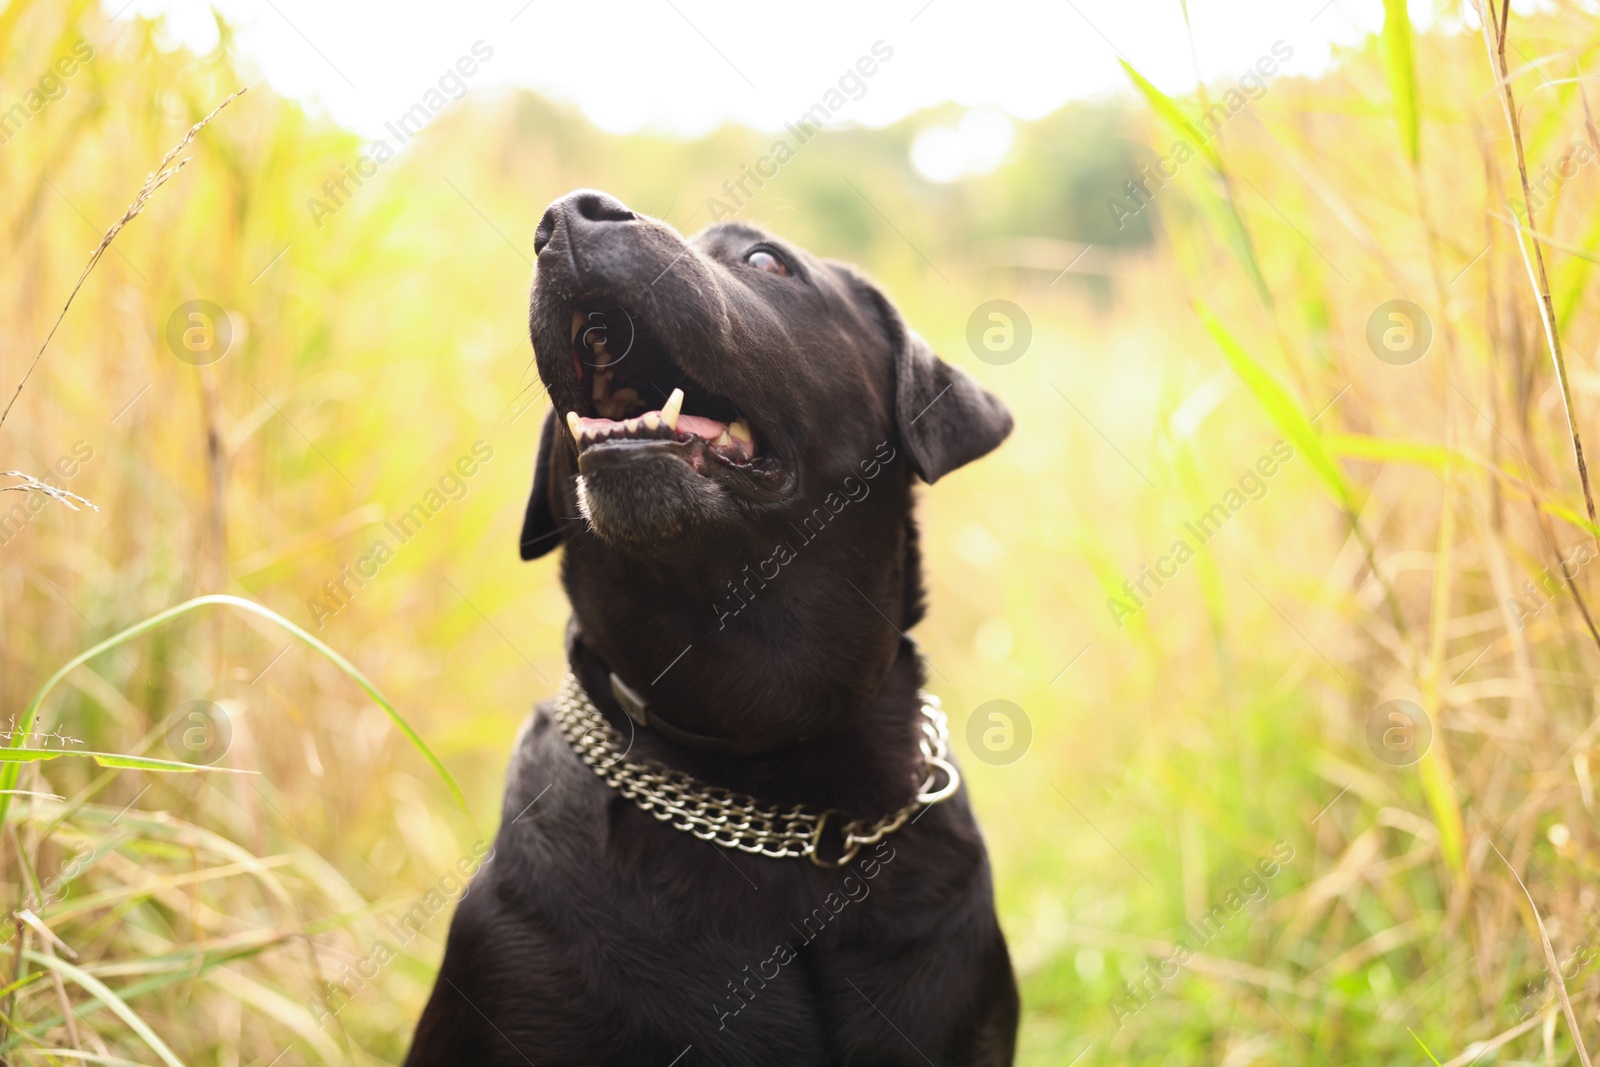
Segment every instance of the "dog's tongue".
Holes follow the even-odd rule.
[[[728,425],[719,421],[703,417],[687,415],[680,415],[677,424],[677,429],[679,433],[687,432],[711,442],[717,441],[728,429]]]

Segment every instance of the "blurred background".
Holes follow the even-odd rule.
[[[433,977],[454,900],[493,832],[512,734],[559,677],[567,607],[552,560],[521,565],[514,549],[544,411],[524,326],[534,228],[545,203],[587,185],[692,232],[726,211],[874,274],[920,333],[1010,403],[1019,426],[1003,450],[920,494],[931,611],[919,632],[993,856],[1001,914],[1023,988],[1022,1064],[1581,1063],[1600,1036],[1593,756],[1598,753],[1593,509],[1574,458],[1574,429],[1595,449],[1599,135],[1592,114],[1600,14],[1591,3],[1512,4],[1502,51],[1471,5],[1070,5],[1058,12],[914,2],[879,12],[819,12],[791,30],[732,9],[650,4],[635,28],[520,1],[445,16],[278,5],[14,0],[0,10],[0,389],[10,401],[106,231],[144,201],[88,276],[0,430],[0,581],[0,699],[11,745],[36,755],[5,779],[0,994],[7,1062],[398,1063]],[[140,186],[191,127],[247,85],[178,155],[188,165],[145,198]],[[758,162],[819,104],[830,121],[778,168]],[[90,750],[250,773],[106,766]],[[208,603],[117,635],[203,594],[230,594],[268,610]],[[44,693],[56,669],[111,640]]]

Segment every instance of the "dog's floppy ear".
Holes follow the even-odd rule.
[[[528,503],[520,539],[521,560],[528,561],[543,556],[560,544],[559,529],[550,500],[550,472],[553,461],[556,429],[556,417],[553,408],[543,423],[535,466],[534,482]]]
[[[998,447],[1011,432],[1014,420],[1005,405],[965,372],[941,360],[924,339],[908,328],[897,311],[881,293],[873,291],[895,349],[895,422],[917,473],[929,484],[947,473],[981,457]]]

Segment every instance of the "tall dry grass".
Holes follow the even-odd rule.
[[[1166,212],[1177,271],[1171,302],[1187,299],[1268,424],[1297,450],[1329,503],[1255,542],[1252,554],[1202,588],[1213,631],[1226,736],[1254,715],[1313,716],[1316,729],[1277,726],[1311,751],[1278,753],[1323,781],[1296,787],[1204,732],[1181,743],[1217,757],[1219,778],[1246,771],[1234,789],[1201,789],[1131,784],[1123,795],[1194,802],[1201,827],[1265,822],[1304,847],[1238,943],[1245,960],[1203,958],[1192,981],[1164,987],[1129,1023],[1101,1031],[1106,1048],[1133,1061],[1183,1058],[1174,1030],[1216,1063],[1276,1059],[1389,1062],[1422,1054],[1458,1064],[1515,1056],[1585,1063],[1598,1031],[1592,979],[1597,898],[1592,885],[1595,630],[1590,612],[1595,526],[1578,437],[1593,406],[1596,322],[1586,303],[1595,241],[1595,143],[1583,69],[1593,45],[1593,13],[1569,4],[1536,18],[1493,12],[1487,63],[1471,10],[1443,18],[1451,34],[1414,39],[1403,2],[1389,4],[1384,33],[1319,82],[1278,84],[1190,165],[1183,210]],[[1132,940],[1109,923],[1055,922],[1083,980],[1114,965],[1142,991],[1137,957],[1163,958],[1162,940]],[[1370,314],[1397,297],[1422,305],[1434,342],[1420,363],[1387,366],[1364,338]],[[1382,730],[1362,736],[1398,699],[1422,710],[1433,740],[1414,767],[1385,764]],[[1160,146],[1194,135],[1196,109],[1167,99],[1135,77],[1151,104]],[[1252,620],[1298,658],[1275,682],[1257,672],[1272,658],[1247,649]],[[1178,849],[1186,891],[1207,854],[1180,816]],[[1196,887],[1170,915],[1169,934],[1213,909],[1216,897]],[[1169,664],[1181,638],[1166,626],[1150,636],[1152,665]],[[1128,775],[1171,776],[1170,754]],[[1214,801],[1230,792],[1241,811],[1218,810]],[[1190,515],[1207,502],[1197,485]]]

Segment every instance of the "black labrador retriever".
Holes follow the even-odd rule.
[[[942,713],[920,693],[924,667],[907,633],[924,615],[917,533],[911,514],[914,476],[928,482],[994,449],[1012,429],[1008,411],[964,373],[940,361],[868,279],[738,222],[720,222],[691,239],[601,193],[581,190],[552,203],[538,226],[529,331],[550,400],[520,546],[525,561],[564,545],[561,575],[573,606],[562,695],[537,707],[515,744],[495,850],[456,910],[440,972],[406,1062],[411,1065],[1008,1065],[1019,1015],[1015,980],[995,913],[985,845],[945,751]]]

